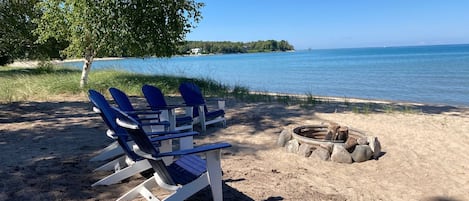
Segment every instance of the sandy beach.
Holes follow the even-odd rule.
[[[40,62],[41,61],[35,60],[17,60],[12,63],[5,66],[12,67],[16,67],[14,68],[23,67],[29,68],[32,67],[37,67]],[[59,59],[50,60],[49,62],[55,65],[60,65],[66,62],[81,62],[85,60],[82,58],[76,58],[78,59],[73,59],[57,60]],[[95,58],[94,61],[107,60],[115,60],[124,59],[121,57],[106,57],[104,58]]]
[[[295,105],[289,106],[273,103],[246,103],[229,100],[226,105],[227,127],[211,126],[207,132],[196,137],[195,144],[224,141],[234,146],[223,151],[222,159],[224,198],[231,201],[258,200],[423,200],[441,201],[445,200],[458,201],[469,200],[469,123],[469,108],[425,105],[413,105],[411,112],[374,110],[368,113],[358,113],[345,108],[340,102],[323,103],[309,109]],[[88,161],[112,141],[104,135],[106,128],[99,116],[93,113],[86,97],[75,96],[56,100],[20,102],[0,105],[0,143],[2,150],[0,165],[0,200],[114,200],[144,180],[143,176],[137,175],[121,183],[110,186],[100,186],[92,188],[91,184],[110,173],[93,171],[101,163]],[[323,122],[334,122],[364,131],[369,135],[378,137],[382,146],[382,156],[377,160],[371,160],[360,163],[344,164],[303,157],[286,151],[276,145],[278,136],[283,129],[301,125],[319,124]],[[188,200],[211,200],[210,190],[205,189]],[[142,99],[133,97],[132,102],[144,103]],[[352,103],[359,105],[360,101]]]

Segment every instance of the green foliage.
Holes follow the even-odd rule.
[[[30,31],[34,29],[34,25],[31,21],[31,18],[34,18],[36,14],[33,10],[33,8],[35,1],[12,1],[9,0],[5,1],[0,1],[0,56],[13,58],[17,55],[24,55],[29,50],[32,43],[31,39],[34,39],[30,33]]]
[[[36,69],[37,72],[40,73],[50,73],[54,72],[55,68],[53,64],[51,62],[47,61],[40,61],[37,68]]]
[[[37,3],[37,8],[42,11],[42,16],[34,22],[39,24],[35,31],[39,36],[39,42],[44,42],[51,38],[62,39],[70,43],[64,52],[67,56],[81,57],[88,54],[96,56],[170,56],[175,53],[178,45],[201,18],[201,14],[199,10],[203,5],[192,0],[175,1],[169,0],[143,1],[128,1],[106,0],[100,1],[78,0],[49,0]]]
[[[32,33],[36,26],[33,22],[33,19],[39,18],[41,11],[39,10],[35,10],[34,6],[37,0],[25,0],[21,1],[7,0],[5,1],[0,1],[0,65],[4,65],[13,61],[13,59],[31,59],[48,58],[50,57],[55,58],[59,57],[59,49],[64,47],[65,44],[56,40],[45,40],[43,44],[36,44],[37,36]]]
[[[321,99],[316,97],[311,93],[307,93],[306,96],[306,104],[311,104],[309,105],[314,106],[319,104],[323,101]]]
[[[201,48],[203,54],[215,54],[238,53],[245,53],[264,52],[281,51],[285,51],[294,50],[294,47],[284,40],[279,41],[271,40],[265,41],[260,41],[244,43],[242,42],[232,42],[224,41],[220,42],[200,41],[188,41],[178,47],[179,54],[186,54],[190,53],[191,49],[197,48]]]
[[[0,55],[0,66],[4,66],[4,65],[12,63],[13,61],[10,55]],[[1,52],[0,54],[2,54]],[[5,54],[4,52],[3,54]]]

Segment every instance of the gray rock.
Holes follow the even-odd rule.
[[[339,145],[335,144],[331,155],[331,160],[335,162],[342,163],[353,163],[352,158],[349,152],[341,145]]]
[[[281,147],[285,146],[286,143],[290,140],[291,140],[292,136],[291,129],[286,128],[288,129],[283,129],[279,135],[277,143],[277,145]]]
[[[298,153],[299,147],[299,142],[295,139],[291,139],[293,140],[288,141],[285,146],[286,151],[292,153]]]
[[[348,127],[342,126],[341,125],[337,132],[337,140],[343,141],[347,140],[347,139],[349,135],[349,131]]]
[[[358,143],[356,138],[352,137],[348,137],[347,141],[345,142],[344,147],[349,153],[352,153],[354,151],[355,147]]]
[[[357,143],[360,145],[368,145],[368,139],[365,137],[359,137],[361,138],[357,139]]]
[[[381,145],[377,137],[370,136],[369,138],[368,136],[369,145],[373,153],[373,157],[374,159],[378,159],[381,155]]]
[[[326,161],[330,159],[331,152],[327,149],[320,147],[319,147],[313,151],[310,156],[310,158],[320,159],[321,160]]]
[[[351,156],[354,162],[361,162],[369,160],[373,155],[373,153],[371,149],[368,145],[358,145],[354,148],[356,149],[351,153]]]
[[[298,154],[305,157],[309,157],[311,154],[314,148],[313,146],[305,143],[304,143],[300,145],[299,148]]]
[[[332,143],[326,143],[318,145],[322,148],[326,149],[329,153],[330,154],[332,152],[334,144]]]

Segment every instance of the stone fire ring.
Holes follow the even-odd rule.
[[[305,157],[315,158],[328,161],[329,160],[336,162],[343,163],[362,162],[373,158],[376,159],[381,155],[381,145],[376,137],[370,136],[359,130],[349,128],[345,126],[341,126],[335,123],[330,123],[329,125],[323,124],[317,125],[295,126],[290,126],[283,129],[279,136],[277,143],[280,146],[285,147],[286,152],[296,153]]]

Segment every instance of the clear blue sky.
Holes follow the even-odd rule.
[[[203,19],[193,31],[187,35],[187,40],[217,41],[238,41],[245,42],[261,40],[288,40],[297,50],[311,48],[315,49],[328,48],[369,47],[416,45],[454,44],[469,43],[469,0],[330,0],[198,0],[206,4],[202,11]]]

